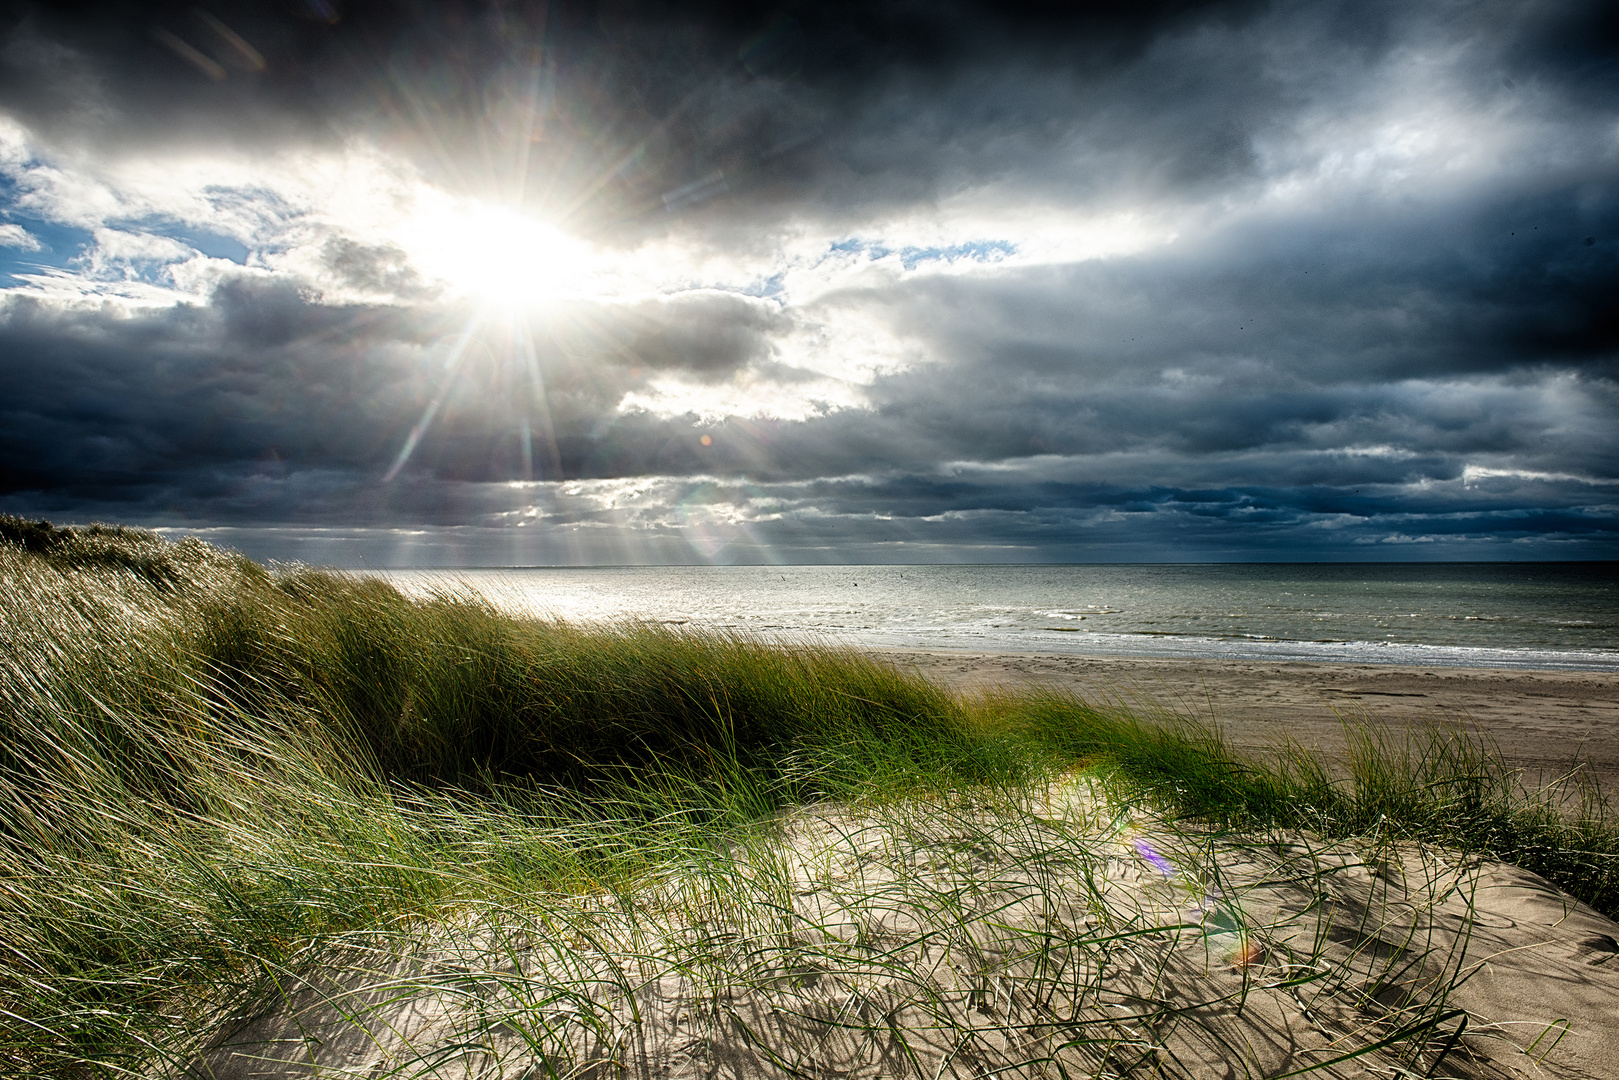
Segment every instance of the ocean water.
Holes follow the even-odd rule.
[[[506,610],[586,622],[637,619],[738,631],[784,640],[819,640],[861,646],[1153,657],[1225,658],[1619,671],[1619,563],[1420,564],[1219,564],[546,568],[380,572],[412,594],[469,586]]]

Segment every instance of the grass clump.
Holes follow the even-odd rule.
[[[46,520],[31,520],[0,514],[0,544],[40,557],[48,565],[64,569],[103,568],[129,571],[162,588],[198,584],[198,580],[227,567],[240,576],[262,576],[263,570],[242,556],[220,551],[193,537],[171,543],[150,530],[115,525],[95,524],[83,527],[58,527]]]
[[[1037,692],[989,699],[985,707],[1001,724],[1062,755],[1105,766],[1122,786],[1182,815],[1233,830],[1298,829],[1329,837],[1376,836],[1433,843],[1523,866],[1608,915],[1619,915],[1619,829],[1605,795],[1577,769],[1546,783],[1533,783],[1496,753],[1486,737],[1457,725],[1437,723],[1398,732],[1368,723],[1347,725],[1349,755],[1336,763],[1293,743],[1278,747],[1268,761],[1235,753],[1215,725],[1169,716],[1146,720],[1119,704],[1101,709],[1067,695]]]
[[[413,603],[379,581],[354,581],[305,570],[206,609],[192,646],[232,680],[232,692],[245,701],[266,693],[304,703],[363,748],[371,765],[388,778],[424,784],[475,783],[478,777],[519,777],[572,787],[618,770],[662,769],[693,775],[760,771],[790,787],[813,775],[816,784],[853,785],[867,769],[970,768],[973,752],[960,705],[941,691],[865,657],[834,649],[779,649],[738,637],[690,633],[641,624],[592,629],[504,617],[474,597],[447,595]],[[793,788],[793,798],[814,794]]]
[[[1594,810],[1573,821],[1553,794],[1524,792],[1479,744],[1445,733],[1416,748],[1365,735],[1342,776],[1295,747],[1270,766],[1237,758],[1210,727],[1149,721],[1061,696],[1030,694],[967,702],[881,661],[836,648],[773,645],[740,637],[635,624],[592,628],[507,616],[470,593],[409,599],[383,582],[297,567],[267,568],[193,540],[173,545],[146,531],[0,520],[0,1071],[33,1078],[182,1072],[244,1016],[300,1016],[299,992],[335,1003],[358,1055],[387,1044],[384,1073],[430,1075],[448,1059],[389,1028],[388,1003],[452,985],[482,1012],[444,1046],[490,1046],[483,1072],[623,1058],[623,1023],[656,982],[678,1016],[715,1014],[723,983],[781,997],[773,1012],[887,1039],[884,1016],[935,1017],[912,1052],[954,1062],[1016,1011],[1030,1061],[1084,1061],[1093,1075],[1118,1073],[1186,1012],[1169,975],[1249,940],[1248,918],[1221,899],[1220,867],[1258,862],[1190,827],[1177,853],[1154,857],[1147,900],[1108,891],[1121,857],[1141,872],[1135,816],[1314,835],[1425,840],[1523,863],[1608,911],[1619,909],[1615,832]],[[1417,965],[1397,977],[1353,950],[1335,955],[1299,920],[1327,918],[1323,901],[1265,900],[1268,950],[1291,956],[1287,988],[1330,968],[1351,1004],[1311,1006],[1348,1024],[1389,984],[1410,997],[1363,1046],[1403,1046],[1401,1062],[1436,1061],[1430,1038],[1460,962]],[[1334,896],[1372,888],[1350,852],[1311,841],[1289,880],[1334,881]],[[1216,1016],[1250,983],[1244,974],[1215,994],[1186,1051],[1249,1044]],[[1078,810],[1051,812],[1048,784],[1083,764],[1097,780]],[[346,956],[366,978],[340,987],[320,982]],[[1102,984],[1134,987],[1127,1005]],[[528,1034],[495,1047],[495,1030]]]

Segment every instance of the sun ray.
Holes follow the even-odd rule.
[[[446,399],[455,380],[460,361],[479,326],[476,321],[470,321],[454,343],[444,362],[440,384],[434,396],[408,435],[396,459],[383,477],[383,484],[391,483],[408,462]]]
[[[560,453],[556,437],[543,375],[534,341],[534,335],[525,324],[516,335],[516,346],[529,379],[530,397],[530,408],[540,421],[540,428],[549,457],[548,479],[561,479],[563,472]],[[532,470],[532,445],[525,452],[526,468]],[[525,417],[525,431],[528,431],[528,417]]]

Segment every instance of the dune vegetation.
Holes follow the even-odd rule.
[[[1530,783],[1463,728],[1437,725],[1413,737],[1363,727],[1344,762],[1290,746],[1262,762],[1235,755],[1212,725],[1035,691],[964,700],[880,660],[843,649],[641,624],[586,626],[508,616],[469,592],[410,599],[382,581],[298,566],[264,566],[202,543],[116,527],[65,528],[0,518],[0,1072],[23,1077],[207,1075],[618,1076],[659,1021],[694,1075],[719,1069],[721,1021],[765,1072],[826,1075],[839,1055],[881,1074],[999,1068],[1053,1075],[1199,1075],[1196,1061],[1254,1058],[1253,1073],[1336,1073],[1384,1059],[1418,1075],[1462,1062],[1464,939],[1436,937],[1440,910],[1487,858],[1524,867],[1607,915],[1619,913],[1619,833],[1598,794],[1574,778]],[[1244,1008],[1263,1019],[1269,1001],[1297,1001],[1320,1038],[1304,1049],[1256,1050]],[[1390,865],[1406,879],[1454,880],[1387,945]],[[430,990],[438,1018],[406,1031],[387,1011]],[[220,1058],[247,1033],[278,1050]],[[1206,994],[1185,990],[1198,963],[1211,975]]]

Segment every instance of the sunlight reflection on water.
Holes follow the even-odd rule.
[[[1609,564],[1175,564],[1171,565],[878,566],[541,568],[380,572],[414,595],[464,585],[513,612],[590,622],[629,619],[712,627],[783,639],[817,638],[868,646],[1107,655],[1619,670],[1619,569]]]

